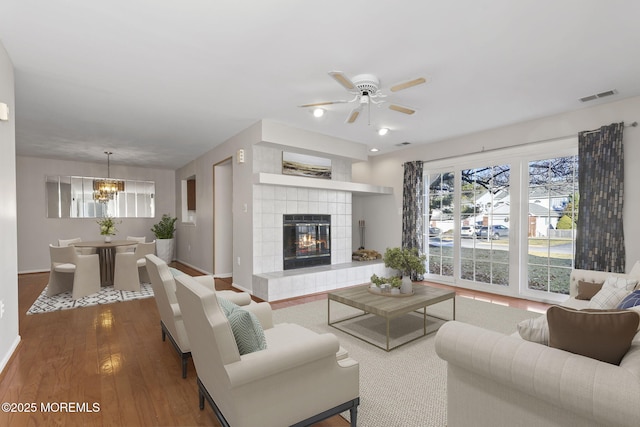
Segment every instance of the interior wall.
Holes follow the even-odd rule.
[[[46,218],[45,175],[65,175],[96,176],[105,170],[105,164],[17,156],[16,160],[18,229],[18,272],[23,273],[49,270],[50,266],[49,244],[57,244],[58,240],[79,237],[85,241],[102,239],[95,218]],[[155,218],[123,218],[117,229],[116,239],[124,238],[128,235],[146,237],[147,241],[151,241],[155,238],[150,228],[161,219],[162,214],[166,213],[175,216],[175,172],[171,170],[122,166],[111,164],[111,175],[117,178],[154,181],[156,186],[155,203]],[[181,237],[176,234],[176,241]]]
[[[233,172],[231,160],[230,159],[214,166],[214,265],[214,274],[218,277],[231,277],[233,269],[232,252],[233,254],[233,238],[232,231],[233,217],[232,213],[233,193]]]
[[[0,189],[0,196],[2,200],[0,207],[0,235],[2,235],[2,245],[0,245],[0,372],[2,372],[12,354],[20,341],[18,319],[17,253],[16,255],[17,239],[16,183],[15,134],[15,101],[13,65],[2,43],[0,41],[0,102],[7,104],[9,109],[9,121],[0,121],[0,145],[3,151],[0,157],[0,181],[2,185]]]
[[[255,183],[254,150],[256,145],[288,147],[305,153],[308,141],[313,141],[314,148],[326,146],[335,151],[340,147],[349,154],[349,159],[366,159],[366,146],[364,145],[277,124],[264,120],[258,122],[236,135],[224,141],[193,161],[176,171],[176,179],[178,183],[190,176],[196,175],[198,184],[197,201],[198,210],[196,224],[187,224],[179,220],[178,231],[186,239],[178,239],[178,260],[208,274],[214,271],[213,259],[214,241],[213,165],[232,157],[232,178],[233,252],[232,256],[233,272],[233,286],[251,292],[253,288],[253,262],[256,255],[254,245],[254,191]],[[244,163],[237,162],[237,152],[241,149],[245,150]],[[181,194],[177,194],[177,200],[181,200]],[[180,212],[179,205],[175,210]]]
[[[233,217],[232,231],[233,237],[233,283],[238,285],[251,287],[252,274],[250,261],[252,256],[252,232],[251,213],[253,208],[251,199],[252,175],[252,146],[261,140],[261,122],[257,123],[235,136],[221,143],[191,162],[176,171],[176,183],[195,174],[198,183],[196,196],[197,214],[196,224],[186,224],[181,217],[177,224],[179,235],[186,238],[177,239],[177,260],[193,267],[205,273],[213,274],[214,270],[213,259],[214,243],[214,214],[213,165],[217,164],[231,158],[232,180],[232,192],[231,213]],[[239,164],[236,156],[239,149],[245,149],[245,163]],[[181,200],[181,195],[177,194],[177,200]],[[179,205],[175,209],[180,212]],[[246,203],[247,210],[243,211]]]
[[[526,143],[559,139],[566,136],[575,135],[580,131],[595,129],[601,126],[624,121],[626,125],[640,120],[640,96],[570,112],[485,131],[424,145],[419,145],[383,155],[371,157],[369,162],[353,164],[353,181],[394,187],[393,198],[373,196],[354,199],[355,210],[361,217],[352,220],[365,219],[367,226],[366,247],[380,251],[392,246],[401,245],[402,215],[402,198],[403,162],[418,160],[428,161],[453,156],[462,156],[485,150],[505,148]],[[627,127],[624,131],[625,157],[625,183],[624,229],[626,238],[626,265],[629,270],[636,260],[640,260],[640,240],[635,238],[640,232],[640,222],[635,219],[640,208],[640,194],[633,186],[635,182],[640,182],[640,170],[634,162],[640,157],[640,127]]]

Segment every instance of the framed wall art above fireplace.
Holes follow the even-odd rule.
[[[332,175],[332,168],[331,159],[290,152],[282,152],[282,173],[286,175],[291,175],[327,179],[331,179]]]

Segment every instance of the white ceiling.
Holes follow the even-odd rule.
[[[113,150],[112,163],[177,169],[262,118],[355,141],[390,152],[401,142],[419,144],[640,95],[640,2],[633,0],[327,0],[314,2],[297,0],[242,1],[234,0],[113,0],[101,2],[82,0],[0,0],[0,38],[15,66],[17,154],[86,161],[105,161],[104,150]],[[352,77],[363,72],[378,75],[383,90],[395,83],[424,75],[429,83],[389,95],[388,100],[419,110],[411,117],[383,108],[372,108],[369,126],[365,115],[354,124],[344,124],[351,107],[344,104],[330,106],[324,119],[317,120],[300,104],[349,98],[346,90],[326,74],[336,69]],[[618,94],[584,104],[578,98],[613,89]],[[373,131],[381,125],[392,129],[384,138]]]

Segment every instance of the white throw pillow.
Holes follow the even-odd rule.
[[[632,278],[636,279],[640,278],[640,260],[638,261],[636,261],[634,265],[628,275]]]
[[[622,277],[610,276],[604,283],[601,290],[595,295],[592,298],[589,302],[588,308],[597,309],[615,309],[625,297],[634,289],[638,282],[636,279],[627,279]]]
[[[549,335],[549,329],[546,314],[535,318],[527,319],[520,322],[517,326],[518,332],[523,339],[533,342],[545,345],[548,345]]]

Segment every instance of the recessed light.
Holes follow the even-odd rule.
[[[323,117],[325,110],[321,108],[317,108],[313,110],[313,113],[314,117],[319,118]]]
[[[378,130],[378,134],[381,136],[382,136],[386,135],[389,131],[389,129],[387,128],[381,128]]]
[[[377,148],[372,148],[368,151],[373,152],[377,152],[380,150]]]

